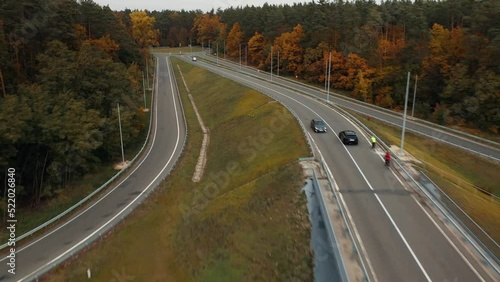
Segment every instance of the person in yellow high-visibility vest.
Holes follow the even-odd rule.
[[[376,136],[371,136],[372,149],[374,149],[377,141],[375,137]]]

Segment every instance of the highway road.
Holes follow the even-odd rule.
[[[500,281],[498,265],[494,265],[496,269],[488,266],[462,237],[440,220],[427,205],[398,178],[394,172],[383,165],[382,152],[372,150],[367,136],[361,135],[361,131],[353,124],[331,108],[315,99],[304,95],[299,95],[297,91],[225,68],[221,68],[200,60],[193,62],[186,56],[181,56],[184,60],[256,89],[278,100],[294,112],[323,156],[330,171],[337,184],[342,199],[349,211],[349,216],[354,223],[358,238],[362,245],[362,255],[371,281]],[[337,137],[338,132],[345,129],[352,129],[360,135],[360,144],[356,146],[344,146]],[[321,118],[328,123],[328,133],[314,133],[308,126],[311,119],[317,117]]]
[[[0,281],[29,281],[34,280],[42,273],[47,271],[62,259],[66,258],[88,244],[89,240],[100,237],[111,226],[118,222],[145,199],[150,192],[168,175],[182,151],[186,136],[185,122],[171,66],[167,62],[168,58],[158,54],[157,67],[157,77],[155,85],[153,119],[149,145],[144,150],[145,156],[137,160],[138,164],[128,176],[107,193],[70,219],[42,237],[24,246],[17,248],[16,259],[15,275],[8,273],[7,260],[3,257],[0,261]]]
[[[439,127],[436,125],[430,124],[417,119],[413,120],[407,119],[407,129],[447,143],[500,162],[500,144],[496,142],[482,142],[475,136],[469,135],[456,131]],[[292,80],[274,75],[271,77],[270,73],[262,72],[255,69],[242,66],[230,61],[224,60],[218,60],[213,56],[208,56],[201,53],[197,53],[198,58],[210,61],[214,63],[216,62],[220,65],[245,74],[260,78],[266,81],[270,81],[298,92],[322,99],[327,99],[326,93],[321,89]],[[402,126],[402,114],[390,111],[376,106],[346,98],[335,94],[331,93],[328,97],[330,101],[345,108],[353,110],[400,127]]]

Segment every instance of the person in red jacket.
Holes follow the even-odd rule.
[[[390,165],[391,157],[390,153],[388,152],[386,152],[385,157],[385,162],[386,166],[389,166]]]

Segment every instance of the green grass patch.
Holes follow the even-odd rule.
[[[494,239],[498,242],[500,241],[500,231],[497,226],[500,221],[500,202],[475,188],[476,186],[500,197],[500,175],[498,174],[499,164],[466,151],[410,132],[406,132],[404,149],[422,163],[414,165],[426,173],[429,177],[490,235]],[[377,120],[366,118],[358,114],[354,114],[358,119],[372,130],[387,144],[400,145],[401,129],[386,124]]]
[[[65,267],[60,267],[49,276],[51,281],[86,281],[86,270],[90,268],[94,279],[107,281],[116,277],[116,273],[128,275],[139,281],[288,281],[312,281],[313,260],[310,248],[310,229],[305,196],[300,192],[303,181],[302,171],[296,159],[309,155],[307,143],[298,124],[291,114],[280,105],[262,94],[176,59],[172,59],[176,75],[180,66],[202,117],[210,132],[210,141],[207,164],[202,181],[196,184],[191,181],[202,140],[202,133],[182,82],[180,88],[189,130],[187,142],[183,154],[174,170],[146,202],[142,205],[118,227],[120,232],[112,232],[105,241],[97,243],[98,247],[91,248]]]

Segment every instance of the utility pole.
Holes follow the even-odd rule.
[[[142,72],[143,84],[143,93],[144,107],[144,111],[147,107],[146,106],[146,94],[145,83],[144,72]]]
[[[330,61],[326,60],[325,61],[325,82],[324,89],[326,93],[327,89],[327,84],[328,78],[327,80],[328,72],[328,62]]]
[[[125,164],[124,152],[123,143],[123,139],[121,123],[120,110],[119,103],[117,104],[118,114],[119,124],[120,136],[121,146],[122,160],[122,164]]]
[[[328,80],[327,97],[327,101],[329,101],[330,84],[331,67],[331,59],[332,53],[330,52],[329,56],[328,73]]]
[[[417,84],[418,79],[418,75],[416,75],[415,80],[414,94],[412,106],[412,113],[411,115],[413,118],[414,114],[414,110],[416,98]]]
[[[406,123],[407,107],[409,91],[410,76],[410,72],[408,72],[407,83],[405,100],[405,104],[403,118],[402,133],[400,151],[400,155],[403,155],[404,153],[403,149],[404,143],[405,131]]]
[[[272,82],[273,68],[273,48],[271,45],[271,80]]]
[[[148,58],[146,58],[146,79],[148,90],[149,88],[149,72],[148,68],[149,70],[148,63]]]
[[[280,53],[278,50],[277,59],[277,63],[278,61],[277,66],[277,76],[279,76],[280,66]]]

